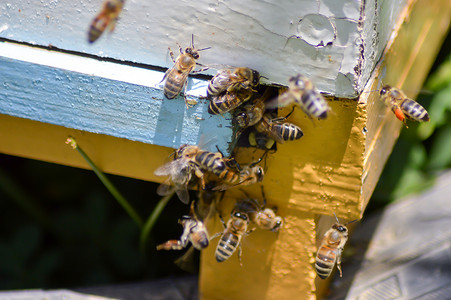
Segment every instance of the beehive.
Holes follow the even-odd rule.
[[[212,246],[203,252],[200,280],[200,295],[205,299],[241,299],[249,298],[282,299],[303,294],[307,300],[315,298],[315,274],[312,266],[318,233],[322,231],[319,216],[336,214],[343,220],[359,218],[362,214],[402,125],[378,99],[376,91],[383,82],[405,89],[411,97],[419,90],[449,24],[450,4],[446,1],[266,1],[195,2],[143,2],[128,0],[114,34],[105,36],[91,47],[86,41],[86,29],[101,4],[78,1],[56,1],[32,6],[23,1],[2,4],[5,13],[0,25],[0,73],[3,77],[0,92],[1,152],[74,166],[88,167],[80,157],[62,143],[68,135],[74,135],[103,171],[153,181],[162,181],[152,173],[174,149],[184,143],[197,144],[201,135],[215,136],[224,153],[231,138],[230,121],[226,118],[209,116],[206,112],[206,102],[201,100],[194,108],[186,111],[183,98],[162,101],[160,82],[166,67],[172,66],[166,47],[176,48],[175,41],[187,46],[193,33],[196,46],[213,48],[201,53],[200,63],[211,65],[234,65],[254,68],[267,78],[266,83],[286,84],[288,77],[301,72],[311,77],[321,91],[327,93],[334,113],[325,121],[312,121],[297,109],[290,121],[300,126],[306,135],[300,140],[282,145],[266,159],[267,172],[263,183],[269,204],[279,206],[279,212],[285,219],[285,227],[278,235],[257,231],[243,241],[243,268],[234,257],[222,264],[215,263]],[[189,94],[194,97],[205,95],[206,79],[189,79]],[[240,152],[244,160],[259,154],[244,150]],[[231,201],[240,195],[238,191],[230,191],[226,197]],[[217,219],[210,231],[222,230]],[[252,195],[259,196],[259,190],[251,188]],[[357,97],[365,86],[365,92],[357,99],[347,99]]]

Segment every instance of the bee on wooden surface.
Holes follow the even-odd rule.
[[[283,225],[283,221],[282,217],[276,215],[276,209],[265,208],[266,204],[266,198],[264,193],[263,186],[261,188],[263,203],[262,203],[257,199],[250,197],[244,190],[243,192],[246,196],[246,198],[238,200],[235,206],[235,210],[247,213],[251,220],[253,222],[260,228],[265,230],[269,230],[274,232],[278,232]]]
[[[320,246],[317,252],[315,265],[316,271],[318,275],[321,279],[325,279],[329,277],[336,263],[338,269],[340,273],[340,277],[342,277],[341,262],[341,255],[348,238],[348,228],[345,226],[358,220],[351,221],[344,225],[339,223],[337,216],[337,223],[333,224],[331,228],[325,233]]]
[[[103,33],[108,26],[110,32],[114,31],[115,25],[123,8],[125,0],[106,0],[103,4],[101,12],[95,17],[90,26],[88,33],[88,41],[91,43],[95,42]]]
[[[272,139],[279,143],[283,143],[286,141],[290,141],[299,139],[303,137],[303,133],[300,127],[294,124],[287,122],[283,122],[292,114],[293,110],[285,117],[275,118],[271,119],[271,117],[269,114],[265,114],[261,120],[255,125],[255,129],[259,132],[265,133]]]
[[[265,94],[264,96],[256,98],[251,103],[247,103],[241,107],[240,111],[235,114],[233,121],[235,123],[241,128],[246,128],[254,125],[259,122],[262,118],[266,108],[265,102],[266,100]]]
[[[218,72],[210,81],[207,90],[207,97],[217,96],[226,91],[231,92],[235,92],[239,89],[248,89],[252,90],[259,85],[260,76],[258,72],[249,68],[243,67],[232,69],[225,69]]]
[[[160,176],[169,176],[157,189],[157,195],[164,196],[169,194],[174,190],[179,198],[183,203],[188,204],[189,202],[189,196],[188,187],[193,178],[193,174],[195,174],[195,172],[199,172],[187,157],[182,157],[177,149],[173,160],[156,169],[154,172],[155,175]]]
[[[212,190],[216,190],[223,191],[235,187],[239,185],[252,185],[257,183],[263,181],[264,177],[264,171],[262,167],[257,165],[262,159],[261,157],[259,160],[255,162],[245,166],[240,166],[237,162],[233,160],[234,163],[232,165],[231,159],[228,163],[230,168],[231,169],[238,173],[238,180],[236,181],[228,180],[224,180],[216,185]]]
[[[223,190],[238,185],[250,185],[262,181],[264,176],[264,170],[256,164],[261,161],[261,158],[256,162],[246,166],[242,167],[233,159],[225,158],[221,152],[213,152],[202,150],[198,146],[182,145],[177,151],[177,158],[188,162],[191,172],[201,179],[202,188],[205,188],[204,176],[205,172],[209,172],[217,176],[221,183],[216,186],[213,190]]]
[[[321,94],[316,89],[312,81],[306,77],[300,74],[299,74],[289,79],[289,87],[287,91],[283,93],[276,99],[269,104],[268,105],[269,108],[280,107],[284,107],[294,103],[300,107],[309,117],[315,117],[319,119],[323,119],[327,118],[328,112],[331,110],[327,102]]]
[[[213,97],[208,108],[208,112],[211,114],[223,114],[229,111],[234,109],[245,102],[251,99],[253,95],[253,90],[249,89],[238,89],[237,91],[231,92],[226,91],[226,92],[218,96]]]
[[[195,212],[194,205],[194,201],[192,201],[190,208],[190,212],[189,216],[183,216],[178,222],[184,227],[183,233],[180,238],[180,240],[170,240],[164,243],[157,246],[157,250],[181,250],[187,246],[190,241],[192,245],[196,250],[201,250],[205,248],[209,245],[209,236],[206,228],[203,222],[199,220]]]
[[[210,47],[201,49],[195,49],[194,44],[194,38],[192,34],[191,46],[183,50],[181,46],[177,43],[181,54],[175,60],[174,54],[169,46],[168,48],[171,58],[175,65],[170,69],[167,70],[162,80],[163,81],[166,79],[164,87],[164,94],[168,99],[172,99],[179,95],[179,94],[185,86],[185,102],[188,107],[186,96],[186,84],[189,73],[195,74],[204,71],[208,69],[208,67],[204,67],[198,70],[194,70],[196,65],[200,65],[196,61],[199,57],[198,52],[203,50],[210,49]]]
[[[429,121],[429,116],[427,111],[419,104],[415,101],[407,97],[404,92],[399,89],[392,87],[386,84],[380,91],[380,95],[382,100],[394,113],[397,118],[405,124],[406,124],[406,119],[408,119],[419,122],[425,122]]]
[[[212,239],[220,236],[220,239],[216,249],[215,255],[217,262],[223,262],[229,258],[236,250],[238,247],[238,256],[241,266],[241,240],[243,236],[251,233],[254,229],[248,231],[249,221],[249,217],[246,213],[234,210],[233,210],[227,224],[224,221],[220,214],[220,219],[224,227],[224,231],[222,233],[218,233],[213,236]]]

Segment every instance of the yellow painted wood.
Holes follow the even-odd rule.
[[[220,264],[215,261],[214,254],[217,239],[202,254],[200,281],[200,295],[202,299],[293,299],[315,299],[317,288],[320,294],[326,289],[324,281],[316,282],[313,264],[319,233],[326,225],[319,225],[318,219],[333,222],[332,216],[335,212],[343,222],[361,217],[398,135],[402,125],[380,100],[377,92],[369,92],[380,88],[382,82],[404,89],[409,96],[414,97],[419,90],[449,25],[451,13],[451,3],[447,0],[414,0],[400,17],[396,32],[381,62],[376,68],[366,90],[358,100],[329,99],[333,112],[327,120],[312,121],[299,110],[295,111],[289,120],[302,128],[305,135],[301,140],[279,145],[277,153],[270,153],[265,161],[266,171],[264,185],[269,205],[277,205],[286,222],[279,234],[258,230],[243,239],[243,267],[239,266],[236,254],[227,261]],[[83,168],[89,168],[79,154],[63,143],[69,135],[74,136],[80,145],[100,168],[106,172],[160,183],[164,178],[153,176],[153,171],[167,161],[172,149],[50,125],[0,114],[0,152],[20,156]],[[221,207],[222,214],[227,221],[234,201],[242,195],[239,189],[228,191]],[[252,161],[261,156],[261,151],[240,149],[237,156],[238,161]],[[209,223],[210,233],[222,231],[222,224],[216,218]],[[253,196],[260,197],[259,187],[245,187]],[[280,111],[281,117],[289,112],[288,108]],[[330,217],[320,219],[318,215],[326,215]]]
[[[451,3],[440,0],[432,1],[421,0],[412,2],[399,18],[399,22],[389,48],[360,98],[356,100],[341,99],[329,102],[334,112],[327,120],[313,122],[297,109],[289,120],[304,129],[304,136],[301,140],[279,145],[276,153],[269,154],[266,162],[267,172],[263,183],[269,205],[277,205],[287,222],[276,240],[271,232],[257,231],[246,237],[243,243],[243,267],[239,266],[238,259],[234,256],[224,263],[215,263],[213,247],[202,253],[200,288],[202,299],[289,299],[295,297],[302,299],[315,299],[327,291],[327,281],[315,279],[313,265],[316,248],[322,235],[336,220],[331,217],[335,212],[342,222],[361,218],[386,161],[399,134],[402,124],[380,100],[378,90],[383,82],[410,91],[409,96],[414,97],[420,88],[438,50],[450,22]],[[223,213],[229,215],[232,202],[243,195],[236,192],[228,192],[226,199],[228,207]],[[251,161],[259,157],[261,152],[250,153],[240,149],[237,155]],[[249,187],[255,197],[259,197],[258,188]],[[220,223],[216,220],[214,232],[221,230]],[[281,116],[286,115],[289,109],[279,111]],[[308,230],[316,234],[315,240]],[[274,282],[267,278],[278,278]],[[297,225],[306,227],[294,229]],[[291,250],[297,248],[298,252]]]
[[[90,169],[87,164],[77,151],[65,144],[65,140],[69,135],[74,137],[78,143],[103,172],[151,181],[161,182],[164,178],[153,175],[154,170],[167,160],[174,149],[141,143],[109,136],[91,133],[35,121],[0,114],[0,152],[13,155],[76,167]]]

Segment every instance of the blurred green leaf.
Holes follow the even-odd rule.
[[[437,91],[447,85],[451,82],[451,55],[449,55],[446,60],[442,63],[436,72],[429,77],[426,84],[426,88],[433,91]]]
[[[451,166],[451,124],[449,124],[439,130],[435,138],[431,147],[430,156],[430,160],[427,167],[428,171],[439,171]]]

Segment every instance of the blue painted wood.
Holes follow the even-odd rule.
[[[163,99],[163,93],[161,89],[114,80],[4,57],[0,57],[0,113],[81,130],[163,146],[177,148],[183,144],[198,144],[200,140],[210,141],[206,150],[216,151],[216,144],[226,154],[232,134],[230,117],[214,116],[207,113],[208,101],[202,99],[192,108],[186,109],[184,99],[180,96],[173,100]],[[201,82],[201,88],[205,88],[207,82]]]

